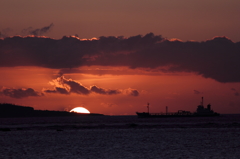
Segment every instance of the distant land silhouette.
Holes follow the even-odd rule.
[[[33,107],[23,106],[7,103],[0,103],[0,117],[44,117],[61,116],[103,116],[103,114],[99,114],[95,113],[85,114],[73,112],[63,111],[59,111],[41,110],[34,110],[34,108]]]

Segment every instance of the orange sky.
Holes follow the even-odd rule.
[[[0,95],[0,101],[3,102],[32,106],[36,109],[59,110],[69,110],[80,105],[86,108],[91,112],[100,113],[111,115],[131,115],[135,114],[135,111],[146,111],[146,105],[149,101],[151,112],[164,112],[167,105],[170,111],[185,110],[195,111],[198,104],[200,104],[201,98],[203,95],[205,98],[205,104],[211,103],[214,110],[221,113],[240,113],[240,101],[239,96],[234,94],[238,91],[233,91],[232,88],[236,88],[239,89],[240,83],[219,83],[212,79],[207,79],[191,73],[166,74],[152,75],[139,74],[133,75],[113,75],[109,74],[103,75],[73,73],[71,74],[66,74],[65,78],[74,80],[89,88],[93,85],[108,89],[118,89],[125,90],[129,88],[137,89],[139,92],[139,96],[132,96],[123,93],[121,94],[105,95],[93,93],[87,95],[83,95],[72,93],[68,95],[60,94],[51,94],[45,93],[44,96],[22,98],[18,99]],[[39,92],[43,92],[44,89],[54,89],[50,82],[57,77],[57,70],[34,67],[18,67],[16,68],[1,68],[0,73],[4,78],[0,79],[1,86],[19,88],[34,88],[35,91]],[[90,67],[87,69],[101,69],[94,67]],[[113,70],[116,68],[107,68]]]
[[[26,0],[5,0],[1,2],[0,17],[1,21],[0,28],[0,103],[4,102],[31,106],[37,109],[60,110],[68,110],[78,106],[86,107],[90,112],[114,115],[121,115],[125,114],[132,115],[137,111],[146,111],[146,103],[150,102],[150,112],[163,112],[168,105],[169,111],[186,110],[194,111],[200,102],[202,95],[205,99],[205,104],[211,103],[214,110],[220,113],[240,113],[240,100],[239,96],[240,70],[240,38],[239,33],[240,23],[240,0],[193,0],[153,0],[149,1],[143,0],[124,0],[120,1],[106,0],[91,0],[85,1],[73,0],[69,1],[63,0],[36,0],[32,1]]]

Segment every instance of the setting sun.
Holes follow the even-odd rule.
[[[90,114],[89,110],[85,109],[87,108],[81,107],[76,107],[71,110],[69,111],[71,112],[82,113],[86,114]]]

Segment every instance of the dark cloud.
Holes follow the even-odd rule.
[[[64,37],[58,40],[54,39],[39,37],[10,37],[0,40],[0,66],[37,66],[49,68],[56,68],[60,69],[69,68],[76,68],[82,66],[90,66],[94,65],[105,66],[126,66],[133,69],[136,68],[157,69],[164,72],[193,72],[201,75],[206,78],[211,78],[221,82],[240,82],[240,74],[238,73],[240,70],[240,42],[235,43],[225,37],[216,37],[210,40],[199,42],[195,42],[191,41],[183,42],[177,40],[173,41],[168,40],[150,33],[144,36],[138,35],[127,38],[121,37],[100,37],[99,39],[87,40],[80,40],[76,37]],[[76,91],[80,88],[77,88],[71,91]],[[69,84],[74,84],[69,81]],[[41,30],[48,30],[47,28]],[[51,28],[51,25],[47,27]]]
[[[70,94],[70,92],[69,92],[64,88],[59,87],[55,87],[55,89],[53,90],[44,90],[45,93],[55,93],[66,94]]]
[[[138,90],[131,90],[129,94],[130,95],[135,96],[139,96],[139,94]]]
[[[44,96],[44,93],[48,93],[63,94],[68,95],[72,93],[74,93],[82,95],[89,95],[89,94],[94,92],[95,93],[105,95],[110,95],[125,94],[133,96],[137,96],[140,94],[139,93],[136,89],[132,89],[130,88],[125,90],[115,89],[107,89],[101,88],[95,85],[90,87],[90,89],[84,86],[79,82],[71,79],[67,79],[63,76],[62,76],[50,82],[54,87],[53,89],[43,89],[42,93],[38,92],[31,88],[24,89],[24,88],[17,89],[11,88],[5,88],[5,87],[0,91],[0,95],[3,95],[8,96],[14,98],[25,98],[30,96],[41,97],[39,96]]]
[[[239,96],[239,92],[234,88],[231,88],[231,89],[234,93],[235,96]]]
[[[3,88],[1,92],[1,94],[14,98],[24,98],[32,96],[37,97],[43,96],[43,94],[38,92],[31,88],[23,89],[24,88],[19,89],[9,88]]]
[[[139,96],[139,91],[135,89],[129,88],[123,91],[126,95],[135,96],[135,97]]]
[[[90,90],[82,85],[82,84],[78,82],[71,79],[67,79],[62,76],[60,77],[57,78],[57,79],[53,81],[53,84],[57,85],[61,85],[63,87],[61,88],[62,87],[57,87],[55,88],[56,92],[63,94],[75,93],[80,94],[88,95],[90,92]],[[47,92],[46,89],[45,92]]]
[[[118,90],[108,90],[101,88],[100,88],[96,86],[92,86],[91,89],[91,91],[99,94],[112,95],[116,94],[120,94],[121,92]]]
[[[196,90],[193,90],[194,94],[201,94],[201,92]]]
[[[111,89],[107,89],[101,88],[95,85],[90,87],[90,89],[84,86],[80,83],[76,81],[71,79],[67,79],[63,76],[61,76],[51,82],[51,84],[55,86],[55,88],[53,89],[46,89],[42,92],[48,93],[52,93],[67,94],[74,93],[78,94],[87,95],[93,92],[98,94],[107,95],[108,95],[127,94],[133,96],[138,96],[139,94],[139,93],[136,89],[132,89],[130,88],[125,90]]]
[[[80,94],[85,94],[86,95],[90,93],[90,92],[87,88],[83,86],[79,83],[76,82],[72,80],[68,80],[70,81],[64,81],[64,83],[68,85],[70,88],[70,92]]]
[[[46,26],[39,29],[35,29],[31,27],[27,28],[22,30],[22,33],[26,35],[32,35],[39,36],[43,35],[43,34],[48,32],[53,27],[53,23],[52,23],[48,26]]]

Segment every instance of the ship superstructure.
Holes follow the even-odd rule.
[[[135,113],[139,116],[137,117],[201,117],[214,116],[218,116],[221,114],[214,112],[215,111],[211,110],[211,106],[209,103],[206,108],[204,107],[203,102],[203,98],[202,96],[202,100],[200,104],[197,108],[196,112],[191,113],[193,112],[183,110],[179,110],[176,112],[170,113],[172,112],[168,112],[168,108],[166,105],[166,112],[164,113],[150,113],[149,110],[149,104],[148,102],[147,107],[148,111],[146,112],[137,112]]]

